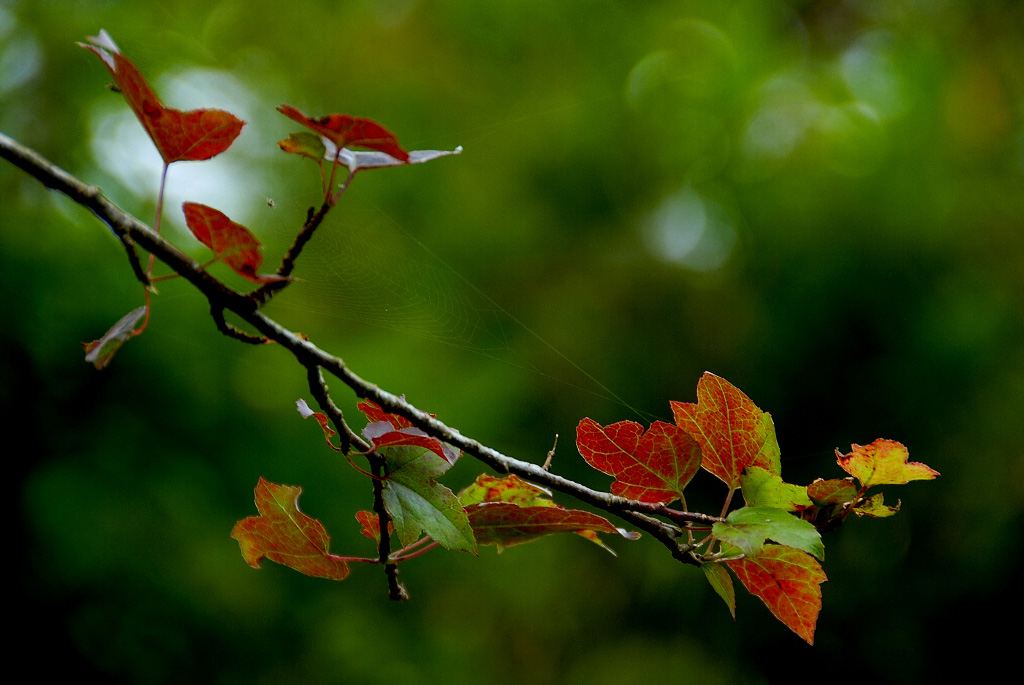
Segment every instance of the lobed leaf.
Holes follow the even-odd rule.
[[[782,477],[757,466],[753,466],[744,470],[740,478],[740,483],[744,501],[748,506],[767,507],[789,511],[798,511],[812,507],[813,503],[808,495],[807,487],[784,483]]]
[[[909,453],[906,447],[900,443],[892,440],[876,439],[872,444],[865,446],[853,444],[851,453],[843,455],[836,449],[837,459],[839,466],[856,478],[861,484],[862,491],[876,485],[891,484],[903,484],[916,480],[930,480],[940,475],[937,471],[920,462],[908,462]]]
[[[882,493],[878,493],[859,502],[851,509],[857,516],[866,516],[874,518],[882,518],[894,515],[899,511],[900,507],[899,500],[895,506],[889,506],[884,504],[884,497]]]
[[[354,514],[361,527],[361,533],[379,543],[381,538],[380,521],[378,515],[374,512],[362,510]],[[389,533],[393,532],[393,525],[389,522],[388,527]]]
[[[819,478],[807,486],[807,493],[816,506],[826,506],[841,505],[854,500],[858,495],[857,489],[851,478],[823,480]]]
[[[446,548],[462,550],[477,554],[477,544],[465,511],[455,494],[451,490],[435,481],[436,477],[444,473],[452,464],[426,447],[400,446],[378,450],[384,458],[384,502],[402,546],[412,544],[424,533]]]
[[[481,473],[474,482],[459,492],[459,500],[466,509],[479,544],[496,544],[499,548],[528,542],[548,534],[573,532],[603,547],[614,555],[614,551],[607,547],[596,533],[600,532],[614,532],[632,541],[641,535],[615,527],[604,518],[588,512],[565,509],[551,500],[551,493],[543,488],[522,480],[514,474],[501,478]],[[519,511],[507,508],[485,508],[480,505],[508,504]],[[543,514],[539,509],[547,509],[548,515]]]
[[[108,33],[101,29],[99,36],[86,39],[92,44],[77,43],[82,47],[91,51],[101,59],[112,75],[118,88],[155,144],[165,164],[181,161],[209,159],[226,150],[238,136],[245,122],[225,111],[216,109],[203,109],[183,111],[167,107],[161,102],[134,64],[123,55]]]
[[[712,532],[717,538],[740,549],[747,556],[756,555],[762,548],[766,539],[812,554],[820,559],[824,558],[824,549],[819,533],[812,524],[780,509],[746,506],[729,513],[724,522],[713,523]]]
[[[346,579],[349,571],[346,561],[329,553],[329,537],[320,522],[307,516],[299,510],[297,502],[301,487],[278,485],[260,478],[255,491],[255,503],[260,516],[247,518],[236,523],[231,532],[231,537],[238,540],[243,557],[250,566],[258,568],[264,558],[289,567],[309,576],[338,580]]]
[[[330,114],[316,119],[309,117],[290,105],[283,104],[277,108],[280,113],[309,128],[333,143],[338,148],[349,146],[364,147],[387,154],[403,163],[409,162],[409,155],[399,144],[396,137],[384,127],[371,119],[343,114]]]
[[[602,517],[585,511],[564,509],[553,503],[546,506],[524,506],[511,502],[496,501],[471,504],[465,508],[478,544],[484,545],[493,544],[501,548],[526,543],[547,535],[559,533],[592,533],[583,536],[604,547],[601,540],[596,536],[597,532],[616,533],[627,539],[637,539],[639,534],[618,528]]]
[[[262,245],[247,228],[230,220],[227,216],[218,210],[202,204],[187,201],[182,206],[188,228],[199,241],[214,251],[217,257],[237,273],[247,279],[257,283],[286,280],[278,275],[258,275],[258,270],[262,263]]]
[[[820,584],[828,580],[819,563],[811,556],[799,550],[781,545],[767,545],[754,555],[726,562],[749,592],[761,599],[772,613],[782,622],[808,643],[813,644],[816,621],[821,608],[821,595]]]
[[[467,506],[484,502],[506,502],[516,504],[520,506],[558,506],[550,500],[551,492],[534,484],[522,480],[514,474],[501,478],[481,473],[474,482],[459,492],[459,498],[463,506]]]
[[[372,442],[375,448],[382,449],[388,447],[410,446],[423,447],[435,453],[450,464],[454,464],[461,455],[461,450],[428,435],[422,430],[414,426],[405,418],[395,414],[387,413],[371,400],[364,400],[356,406],[367,418],[370,422],[362,431],[363,436]]]
[[[700,449],[694,439],[678,427],[658,420],[645,432],[640,424],[630,421],[623,421],[603,427],[592,419],[584,418],[577,427],[577,446],[583,458],[593,467],[616,478],[610,489],[613,494],[642,502],[667,503],[679,497],[700,466],[701,456]]]
[[[705,371],[697,386],[698,404],[671,401],[675,422],[693,437],[699,445],[703,456],[702,466],[733,489],[740,485],[740,477],[746,467],[759,466],[776,475],[781,475],[780,454],[773,423],[770,414],[762,411],[741,391],[724,379]]]

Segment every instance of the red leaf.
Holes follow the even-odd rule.
[[[289,567],[309,576],[338,580],[346,579],[349,571],[346,561],[329,553],[329,538],[321,523],[299,511],[297,501],[301,487],[277,485],[261,478],[255,490],[255,503],[260,516],[247,518],[235,524],[230,536],[238,541],[243,557],[250,566],[258,568],[264,558]]]
[[[739,487],[742,471],[749,466],[759,466],[776,475],[781,475],[780,454],[771,415],[762,411],[742,392],[727,381],[706,371],[697,385],[698,404],[671,402],[676,423],[697,441],[703,454],[702,466],[732,488]]]
[[[404,163],[409,161],[409,155],[399,144],[396,137],[383,126],[370,119],[342,114],[332,114],[315,119],[308,117],[292,106],[282,104],[277,110],[284,115],[316,132],[331,141],[339,148],[350,146],[362,147],[386,153]]]
[[[389,423],[397,430],[413,427],[411,422],[407,419],[399,415],[386,412],[378,405],[371,400],[363,400],[357,404],[357,409],[362,412],[371,423],[380,422],[385,422]]]
[[[199,203],[185,202],[183,208],[188,227],[195,237],[206,246],[212,249],[218,258],[243,277],[257,283],[284,280],[284,277],[273,275],[258,275],[257,271],[262,263],[262,245],[247,228],[232,221],[220,211]]]
[[[667,503],[679,497],[700,466],[701,454],[697,442],[688,434],[677,426],[659,421],[654,422],[645,434],[640,424],[630,421],[623,421],[604,427],[587,417],[577,426],[577,446],[584,459],[593,467],[616,478],[610,489],[613,494],[644,502]]]
[[[908,462],[909,453],[906,447],[900,443],[892,440],[878,439],[869,445],[865,446],[853,444],[851,453],[844,455],[836,451],[839,466],[859,480],[863,490],[875,485],[892,484],[904,484],[910,481],[935,479],[940,473],[920,462]]]
[[[324,433],[327,444],[335,451],[341,451],[340,447],[334,445],[330,439],[337,433],[330,427],[328,417],[322,413],[313,411],[309,407],[305,400],[300,398],[297,402],[297,409],[303,418],[308,418],[312,417],[321,427]]]
[[[108,34],[102,29],[99,36],[87,39],[94,45],[79,43],[81,47],[90,50],[100,58],[113,76],[117,86],[153,141],[166,164],[178,161],[209,159],[226,150],[239,134],[245,122],[225,111],[214,109],[203,109],[184,111],[166,107],[159,99],[134,64],[124,56]]]
[[[750,593],[760,598],[775,616],[807,642],[813,644],[816,621],[821,608],[821,595],[820,584],[827,579],[819,564],[812,556],[793,548],[781,545],[766,545],[756,555],[726,562]]]
[[[381,449],[387,447],[410,446],[425,447],[444,459],[450,464],[454,464],[462,454],[455,448],[427,435],[424,431],[415,427],[404,417],[386,412],[378,405],[370,400],[365,400],[357,404],[357,408],[365,415],[370,423],[362,430],[363,436],[372,442],[375,448]]]
[[[378,515],[374,512],[362,510],[356,513],[355,517],[361,526],[361,533],[379,543],[381,538],[380,531],[380,523]],[[389,534],[393,532],[393,526],[390,521],[388,525]]]

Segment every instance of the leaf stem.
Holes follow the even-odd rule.
[[[434,541],[429,544],[414,552],[400,556],[392,555],[391,559],[395,564],[404,562],[422,555],[439,546],[440,543]]]

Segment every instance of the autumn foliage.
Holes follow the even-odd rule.
[[[372,495],[373,509],[356,513],[358,529],[376,545],[376,556],[340,556],[332,551],[325,526],[299,509],[300,487],[259,480],[254,492],[257,515],[240,520],[231,531],[246,562],[256,568],[266,559],[313,577],[344,581],[353,562],[384,565],[396,587],[397,566],[438,547],[478,554],[480,546],[511,547],[558,533],[581,537],[613,553],[610,541],[635,540],[642,534],[594,512],[556,504],[552,490],[528,481],[525,476],[537,478],[650,532],[679,560],[699,567],[734,616],[736,608],[734,577],[784,624],[811,644],[821,604],[824,550],[821,533],[839,527],[851,514],[876,518],[895,515],[900,505],[886,505],[876,487],[936,478],[938,473],[922,463],[910,462],[907,449],[896,441],[880,439],[837,455],[837,464],[848,476],[798,485],[783,481],[781,452],[772,418],[729,381],[707,372],[697,382],[696,402],[670,401],[672,422],[656,421],[646,426],[629,419],[605,425],[586,417],[577,425],[575,445],[584,462],[611,478],[608,493],[595,493],[526,462],[498,461],[514,473],[500,477],[484,473],[457,493],[440,481],[464,453],[451,442],[458,436],[408,412],[392,411],[367,398],[357,406],[367,422],[360,432],[352,430],[330,400],[317,368],[300,359],[310,373],[310,386],[321,412],[299,399],[299,414],[320,424],[329,447],[344,454]],[[303,127],[277,144],[285,152],[314,161],[321,181],[322,207],[313,208],[277,273],[262,275],[262,247],[252,232],[212,207],[187,201],[182,208],[188,229],[219,261],[261,289],[251,303],[256,308],[289,282],[290,265],[358,171],[425,162],[462,151],[405,150],[391,131],[371,119],[335,113],[313,118],[286,104],[277,111]],[[165,106],[105,31],[82,46],[99,56],[167,164],[208,159],[227,150],[242,130],[243,122],[227,112],[213,109],[182,111]],[[136,323],[151,309],[148,290],[145,304],[119,320],[103,338],[86,345],[87,360],[102,369],[126,340],[141,332]],[[728,490],[720,509],[709,514],[689,510],[684,492],[701,468],[723,482]],[[223,326],[224,332],[252,343],[267,340]],[[347,171],[340,185],[336,177],[339,168]]]

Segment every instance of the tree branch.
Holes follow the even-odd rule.
[[[395,395],[363,379],[349,369],[341,359],[330,354],[263,314],[252,297],[233,290],[206,272],[202,266],[140,221],[122,210],[103,196],[99,188],[86,184],[33,151],[0,133],[0,155],[50,188],[62,193],[91,211],[110,228],[124,245],[136,244],[157,257],[204,294],[208,299],[219,329],[225,332],[222,310],[231,311],[269,340],[284,346],[309,372],[318,367],[329,372],[348,386],[360,398],[371,399],[387,411],[404,417],[431,436],[455,446],[498,472],[515,474],[613,514],[651,535],[665,545],[676,559],[689,564],[698,564],[689,554],[690,545],[684,542],[684,529],[675,523],[710,525],[723,519],[695,512],[673,511],[670,518],[675,522],[667,522],[655,517],[667,515],[663,506],[638,502],[595,490],[547,471],[539,465],[510,457],[467,436]],[[307,220],[307,226],[319,224],[323,217],[314,212]],[[398,592],[401,587],[396,575],[389,575],[393,591]],[[343,422],[337,427],[351,439],[352,435]]]

